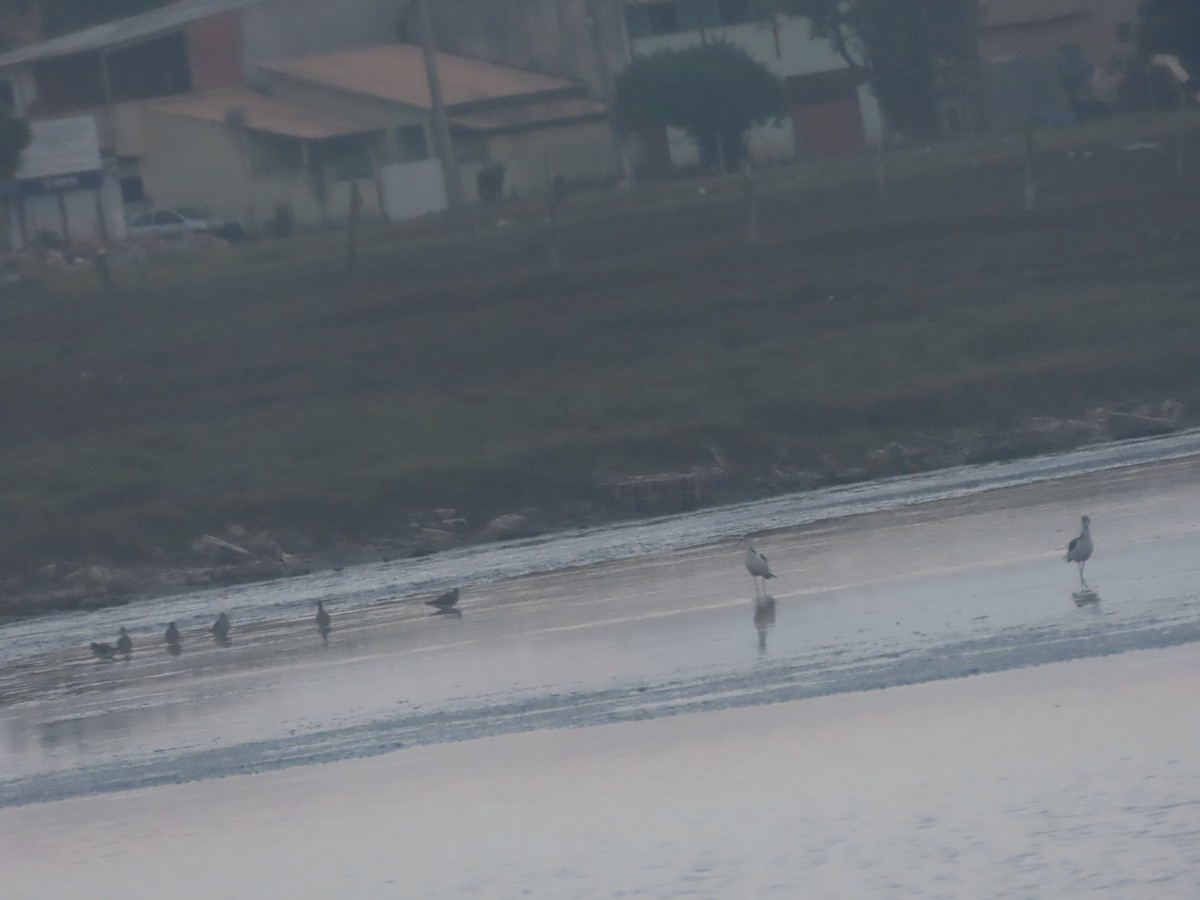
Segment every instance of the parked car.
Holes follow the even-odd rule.
[[[207,217],[202,211],[192,207],[182,207],[150,209],[129,218],[127,230],[131,237],[142,237],[146,236],[170,238],[184,236],[195,233],[207,233],[232,241],[239,240],[245,236],[241,225]]]

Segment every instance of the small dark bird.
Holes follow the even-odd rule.
[[[228,640],[228,635],[230,628],[230,621],[226,612],[221,612],[211,629],[215,639],[220,642],[224,642]]]
[[[178,651],[181,647],[181,637],[180,632],[175,622],[170,622],[166,630],[165,638],[168,649],[174,651]]]
[[[323,601],[318,600],[318,610],[315,617],[315,621],[319,631],[323,634],[327,633],[331,628],[331,615],[323,608]]]
[[[91,652],[98,658],[108,660],[112,659],[118,652],[116,648],[111,644],[105,643],[92,642],[90,645]]]
[[[1083,573],[1084,567],[1093,552],[1093,544],[1090,534],[1090,516],[1084,515],[1081,519],[1082,529],[1080,535],[1070,541],[1065,558],[1067,562],[1074,562],[1078,564],[1081,584],[1086,587],[1086,583]]]
[[[446,592],[431,600],[426,601],[426,605],[432,606],[436,608],[441,612],[448,612],[454,608],[458,602],[459,598],[459,589],[455,588],[450,591]]]
[[[128,656],[132,650],[132,641],[125,627],[120,627],[119,634],[116,644],[117,651],[124,655]]]

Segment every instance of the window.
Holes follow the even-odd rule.
[[[373,169],[364,139],[356,136],[327,139],[321,143],[318,158],[331,169],[334,177],[341,182],[372,177]]]
[[[647,19],[648,33],[652,35],[664,35],[676,33],[681,30],[679,12],[676,3],[671,0],[671,2],[657,2],[645,4],[643,8]]]
[[[419,124],[398,127],[396,131],[397,145],[401,161],[411,161],[425,159],[428,155],[424,126]]]
[[[148,198],[145,192],[143,181],[141,177],[136,175],[131,175],[120,178],[120,188],[122,197],[122,201],[126,204],[133,204],[147,202]]]
[[[718,0],[718,11],[720,24],[727,26],[747,23],[753,20],[752,0]]]

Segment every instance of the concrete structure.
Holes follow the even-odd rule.
[[[102,163],[94,120],[88,116],[34,122],[31,127],[31,143],[23,152],[20,166],[4,197],[6,244],[14,250],[37,243],[101,245],[124,236],[125,232],[119,188],[113,175]]]
[[[781,15],[765,22],[753,19],[751,2],[718,2],[714,0],[623,0],[630,53],[634,56],[649,55],[664,49],[682,49],[710,41],[725,41],[740,48],[783,79],[789,107],[777,121],[752,129],[747,144],[752,159],[760,163],[794,158],[854,153],[881,139],[882,121],[878,104],[868,85],[866,73],[849,65],[827,40],[812,38],[808,19]],[[644,164],[651,169],[696,165],[700,158],[694,141],[684,133],[670,128],[663,140],[646,135]]]
[[[979,39],[988,125],[994,131],[1018,130],[1033,124],[1064,124],[1075,121],[1080,114],[1115,103],[1115,91],[1119,82],[1118,63],[1135,53],[1135,29],[1141,0],[982,0]]]

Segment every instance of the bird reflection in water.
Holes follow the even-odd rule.
[[[1077,607],[1094,607],[1100,603],[1100,595],[1090,588],[1086,588],[1072,593],[1072,599]]]
[[[315,617],[315,621],[324,645],[328,647],[328,637],[331,630],[331,615],[323,608],[323,600],[318,600],[318,609]]]
[[[105,660],[112,660],[117,654],[117,649],[112,644],[97,642],[90,643],[90,650],[98,659]]]
[[[776,623],[776,602],[774,598],[769,596],[760,596],[755,599],[753,621],[758,634],[758,651],[764,654],[767,650],[767,633]]]

